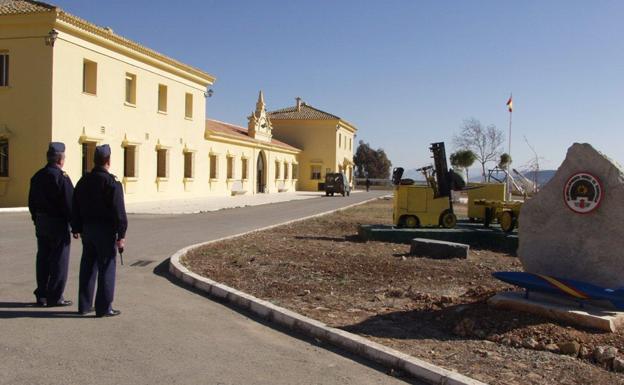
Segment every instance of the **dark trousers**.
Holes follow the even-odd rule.
[[[45,298],[50,305],[63,299],[63,294],[67,280],[70,248],[71,239],[67,222],[60,218],[53,218],[39,215],[35,219],[35,223],[37,242],[36,269],[37,288],[35,289],[34,293],[38,300]]]
[[[112,304],[114,296],[116,267],[116,256],[117,252],[115,235],[110,229],[105,226],[91,225],[85,225],[83,231],[82,236],[83,250],[80,267],[79,282],[79,300],[78,307],[79,311],[86,311],[93,307],[93,297],[97,280],[97,290],[95,298],[95,311],[97,316],[109,312],[112,308]]]

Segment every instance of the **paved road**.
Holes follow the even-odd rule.
[[[27,214],[1,214],[0,222],[0,384],[134,384],[386,384],[402,383],[353,358],[315,346],[307,341],[276,330],[172,282],[162,273],[169,255],[187,245],[245,231],[328,210],[367,199],[377,193],[355,194],[347,198],[320,198],[192,215],[134,215],[130,217],[130,227],[124,268],[119,266],[115,307],[123,311],[120,317],[105,319],[77,316],[75,307],[42,309],[31,306],[34,277],[34,230]],[[76,241],[72,245],[70,276],[66,293],[68,298],[76,300],[80,245]],[[154,261],[145,266],[129,266],[138,260]]]

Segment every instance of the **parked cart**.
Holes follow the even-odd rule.
[[[503,231],[510,233],[517,227],[521,207],[524,202],[518,201],[508,201],[496,200],[478,199],[473,201],[474,205],[479,206],[484,208],[484,215],[483,222],[485,227],[489,227],[493,220],[497,220]]]

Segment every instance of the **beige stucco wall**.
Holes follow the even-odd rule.
[[[1,16],[0,21],[0,51],[6,51],[9,55],[9,87],[0,87],[0,136],[9,139],[9,178],[0,178],[0,206],[18,206],[26,204],[30,178],[34,172],[45,164],[45,152],[51,137],[50,127],[51,117],[52,48],[45,45],[44,37],[52,27],[52,18],[41,16],[26,18],[22,16]]]
[[[209,150],[208,154],[217,155],[217,180],[210,180],[210,193],[218,195],[230,195],[233,190],[242,190],[249,194],[257,194],[257,164],[259,155],[264,157],[267,172],[264,176],[265,193],[273,193],[289,191],[295,191],[297,180],[292,173],[292,165],[298,163],[297,156],[294,152],[282,150],[272,146],[239,141],[219,139],[207,140]],[[234,173],[232,179],[227,180],[227,157],[234,157]],[[248,176],[247,180],[242,180],[242,158],[248,159]],[[276,163],[280,163],[280,176],[276,178]],[[285,178],[284,169],[286,165],[289,169],[288,178]]]
[[[52,138],[66,143],[66,169],[72,180],[77,181],[82,173],[82,143],[86,141],[109,144],[112,150],[110,171],[123,181],[127,200],[149,200],[170,197],[199,195],[209,192],[207,171],[207,148],[203,139],[205,116],[205,84],[196,83],[148,64],[85,40],[61,30],[54,51],[54,68]],[[82,92],[83,63],[85,59],[97,63],[97,94],[93,95]],[[128,144],[137,145],[136,178],[124,178],[123,163],[123,146]],[[168,152],[168,178],[156,180],[156,148],[166,148]],[[126,73],[136,75],[136,103],[132,105],[125,102],[125,87]],[[193,152],[194,179],[184,179],[184,151]],[[167,110],[164,114],[158,111],[158,84],[167,85]],[[193,119],[185,118],[185,93],[193,94]]]
[[[339,120],[293,120],[273,119],[273,136],[277,139],[302,149],[299,158],[299,177],[298,190],[317,191],[319,182],[323,182],[326,172],[337,172],[345,159],[353,159],[352,150],[344,146],[344,141],[350,138],[353,144],[354,138],[353,131],[343,126]],[[311,180],[312,165],[321,165],[321,180]],[[339,132],[342,137],[342,146],[337,145]],[[350,176],[350,169],[346,169],[346,174]]]

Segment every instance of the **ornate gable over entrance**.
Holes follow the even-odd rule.
[[[272,138],[272,125],[267,113],[262,91],[260,91],[257,103],[256,104],[256,110],[248,118],[248,130],[249,136],[257,140],[270,142]]]

